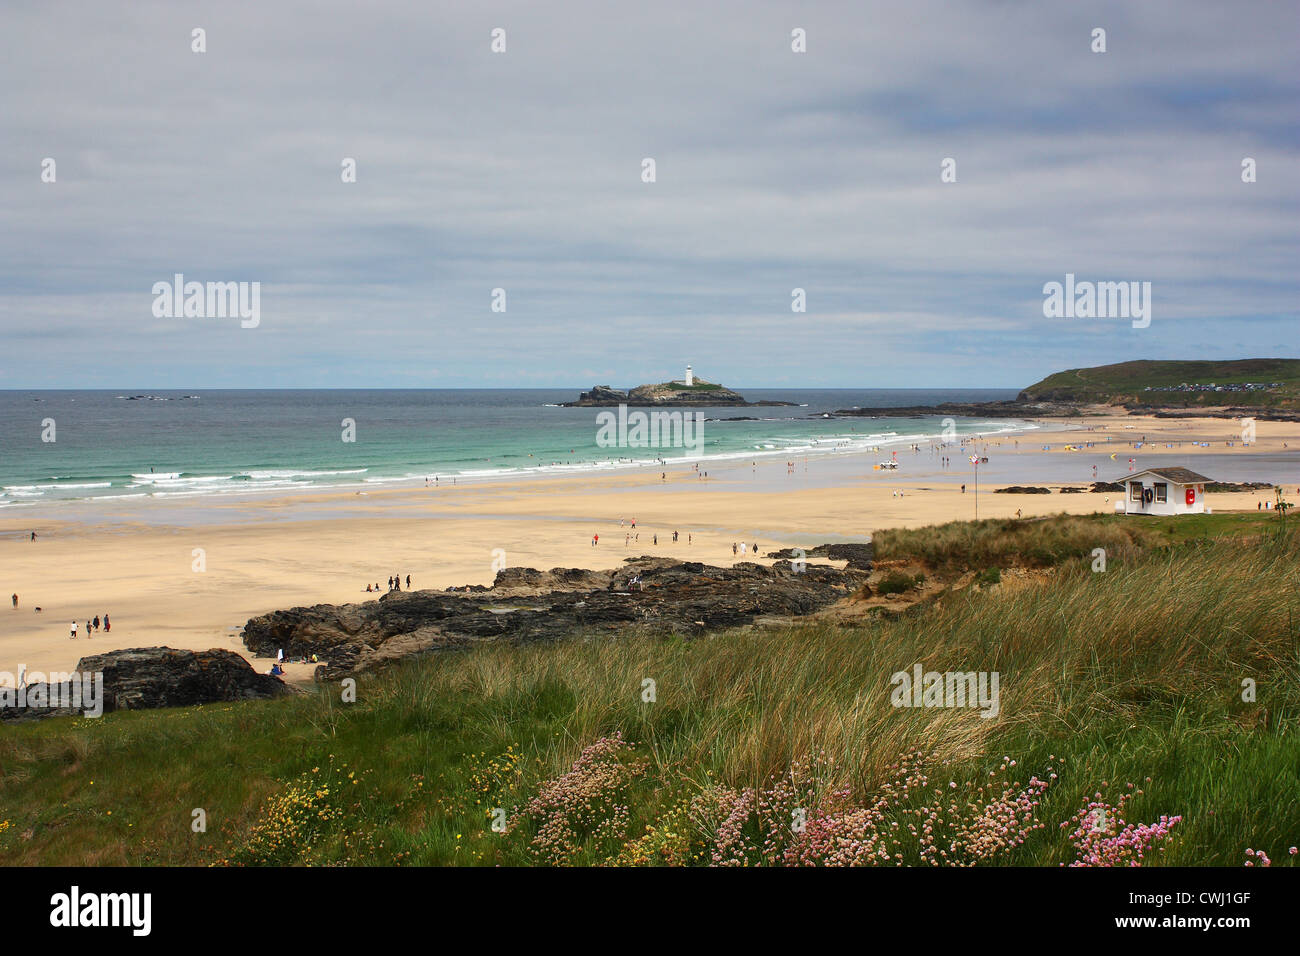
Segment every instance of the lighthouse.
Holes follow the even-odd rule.
[[[684,384],[688,387],[693,386],[693,371],[691,365],[687,364],[685,372],[685,379]]]

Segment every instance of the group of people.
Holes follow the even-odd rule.
[[[388,583],[388,591],[402,591],[402,579],[400,574],[389,576]],[[371,593],[380,592],[380,585],[376,582],[373,586],[367,582],[366,592]],[[409,573],[405,576],[405,583],[408,590],[411,588],[411,577]]]
[[[97,615],[93,618],[85,621],[85,631],[87,638],[92,637],[93,633],[101,628],[101,617]],[[79,623],[76,619],[70,622],[70,639],[77,639],[79,631]],[[107,633],[111,631],[111,623],[109,613],[104,613],[102,620],[103,630]],[[17,610],[19,606],[19,596],[14,592],[11,596],[12,609]],[[42,609],[38,606],[34,610],[39,613]]]
[[[738,544],[733,541],[732,548],[733,555],[745,555],[751,546],[742,541]],[[756,542],[752,544],[752,553],[757,557],[759,545]]]
[[[99,616],[95,616],[92,620],[86,620],[85,629],[87,639],[91,639],[94,631],[100,630],[101,620]],[[77,639],[78,635],[78,621],[72,620],[70,627],[70,639]],[[106,633],[111,631],[111,624],[108,613],[105,613],[103,617],[103,628]],[[14,594],[14,601],[16,607],[18,597]]]

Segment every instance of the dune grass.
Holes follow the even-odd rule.
[[[0,729],[0,861],[23,864],[278,863],[465,864],[704,862],[726,855],[720,819],[751,789],[792,786],[804,803],[866,805],[889,786],[906,754],[924,763],[930,786],[963,792],[1004,775],[1023,791],[1032,774],[1051,784],[1034,801],[1034,826],[975,862],[1049,866],[1075,861],[1076,852],[1061,827],[1100,792],[1111,805],[1131,791],[1127,820],[1182,816],[1147,863],[1240,866],[1246,848],[1266,849],[1276,865],[1295,861],[1285,850],[1300,841],[1300,567],[1296,534],[1263,534],[1229,519],[1173,542],[1158,524],[1093,522],[1061,518],[1022,530],[991,522],[877,536],[878,550],[987,567],[1012,554],[1000,539],[1019,536],[1028,563],[1049,558],[1058,569],[1043,585],[948,592],[904,615],[851,627],[810,623],[784,629],[734,631],[691,640],[678,636],[576,637],[558,644],[489,647],[435,656],[361,678],[356,703],[343,703],[335,686],[292,700],[53,720]],[[1001,712],[990,720],[973,708],[902,708],[891,705],[891,676],[920,662],[926,670],[998,672]],[[765,861],[760,813],[745,818],[748,862]],[[882,819],[903,822],[924,799],[918,787],[891,802]],[[1096,574],[1090,554],[1100,545],[1122,556]],[[837,826],[860,817],[829,810],[817,820]],[[194,832],[194,809],[205,811],[207,832]],[[890,858],[918,861],[916,845]]]

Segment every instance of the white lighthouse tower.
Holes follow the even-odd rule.
[[[693,386],[693,371],[691,365],[688,364],[686,367],[684,384],[688,387]]]

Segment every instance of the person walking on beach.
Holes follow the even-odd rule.
[[[104,629],[106,633],[110,631],[111,627],[108,614],[104,613],[103,622]]]
[[[34,531],[31,532],[30,540],[33,542],[35,541],[37,537],[37,533]]]
[[[91,622],[88,620],[86,623],[86,635],[87,639],[92,639],[92,633]]]
[[[652,541],[655,546],[657,546],[657,533],[654,533]]]
[[[100,626],[100,619],[98,615],[96,615],[93,620],[93,626],[95,630],[98,630]]]
[[[77,636],[78,626],[77,622],[73,620],[70,626],[70,639],[76,640]]]
[[[406,576],[406,583],[408,590],[410,589],[411,581],[410,575],[408,573]]]
[[[592,546],[594,547],[598,545],[599,535],[594,533],[592,540]]]
[[[18,597],[16,593],[12,597],[13,608],[17,610],[18,604]]]
[[[393,587],[393,583],[392,576],[390,575],[387,582],[389,591],[391,591]]]

